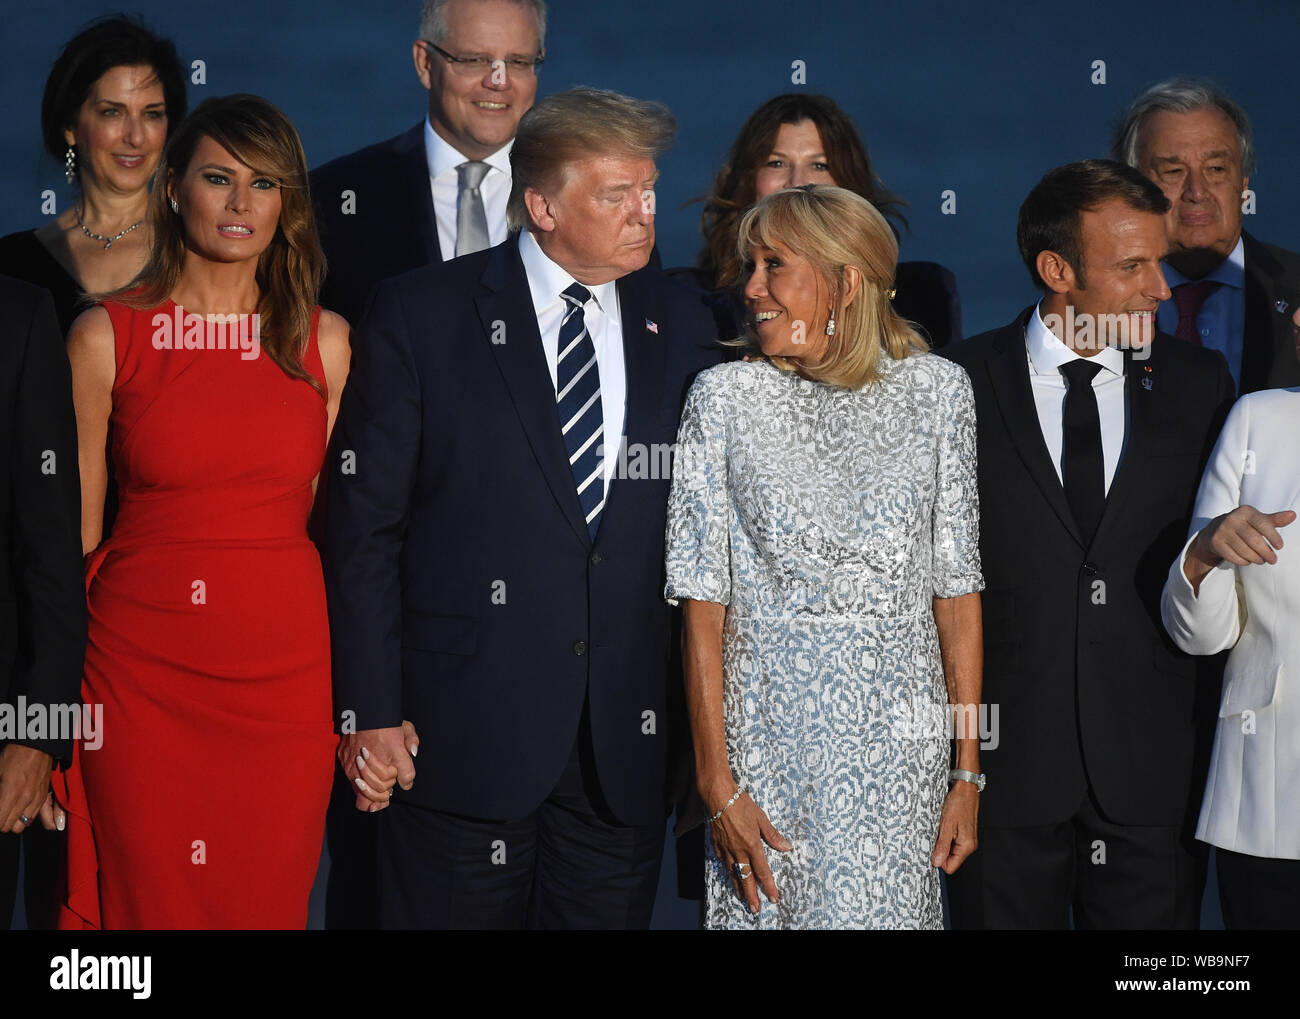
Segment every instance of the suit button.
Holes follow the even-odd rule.
[[[593,551],[590,556],[589,561],[592,566],[598,566],[602,561],[602,557],[599,552]]]
[[[577,656],[584,656],[587,650],[587,642],[580,640],[575,642],[572,647],[573,653]]]
[[[1089,576],[1095,575],[1098,571],[1097,565],[1089,561],[1084,563],[1082,567],[1084,573]]]

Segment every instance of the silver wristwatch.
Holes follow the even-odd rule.
[[[956,769],[950,770],[949,779],[950,788],[955,781],[964,781],[972,783],[976,786],[978,791],[983,792],[986,785],[986,779],[983,773],[977,774],[968,770]]]

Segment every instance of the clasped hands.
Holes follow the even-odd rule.
[[[411,721],[404,721],[400,727],[362,730],[341,736],[338,749],[339,764],[356,789],[355,805],[358,810],[372,812],[384,809],[390,804],[394,785],[400,785],[403,790],[410,790],[415,779],[414,759],[418,753],[419,738]]]
[[[38,817],[47,830],[63,830],[66,823],[65,814],[55,801],[52,793],[50,781],[54,760],[48,753],[18,744],[8,744],[0,752],[0,833],[21,834]]]

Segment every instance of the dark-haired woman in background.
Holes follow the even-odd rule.
[[[138,280],[80,316],[69,335],[81,469],[89,628],[82,698],[104,706],[102,747],[79,750],[71,771],[55,780],[56,798],[68,811],[69,888],[62,925],[114,928],[303,928],[319,854],[333,768],[329,643],[321,564],[306,528],[348,364],[348,326],[341,318],[315,306],[325,264],[313,223],[302,142],[285,115],[257,96],[238,95],[206,101],[177,129],[163,156],[149,211],[156,247]],[[113,535],[101,542],[105,437],[111,421],[121,500]]]
[[[152,237],[146,218],[150,183],[169,133],[186,113],[185,77],[173,43],[155,36],[139,22],[120,16],[94,22],[67,43],[50,71],[42,99],[41,120],[44,148],[64,166],[69,185],[74,188],[74,200],[58,217],[41,227],[0,237],[0,272],[50,290],[64,334],[87,303],[83,294],[116,290],[136,277],[148,258]]]
[[[185,77],[172,43],[155,35],[138,22],[121,16],[96,21],[67,42],[49,73],[42,101],[41,122],[44,147],[64,168],[75,198],[61,214],[38,229],[22,231],[0,238],[0,272],[50,291],[62,336],[86,305],[85,292],[114,290],[136,276],[148,257],[150,234],[145,218],[151,181],[170,128],[181,122],[186,112]],[[57,867],[61,836],[34,825],[22,834],[25,912],[29,929],[44,929],[54,925]],[[116,505],[115,492],[110,492],[106,512],[110,520]]]
[[[732,146],[703,210],[702,227],[706,243],[690,276],[705,290],[714,290],[715,317],[725,340],[744,335],[744,306],[737,284],[743,284],[740,260],[736,250],[736,233],[741,218],[757,200],[779,189],[815,184],[840,186],[870,201],[889,221],[897,237],[899,225],[907,226],[902,210],[908,203],[886,188],[874,171],[869,153],[851,119],[830,97],[793,92],[775,97],[762,105],[748,118]],[[949,270],[935,262],[899,262],[892,305],[899,316],[918,324],[933,347],[941,347],[961,337],[960,305],[955,278]]]

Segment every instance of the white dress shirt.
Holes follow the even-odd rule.
[[[584,322],[595,349],[604,422],[604,480],[606,498],[618,460],[618,453],[623,434],[626,396],[626,383],[622,328],[616,281],[586,287],[593,294],[583,307]],[[553,391],[556,389],[559,333],[567,304],[560,295],[577,280],[544,253],[529,230],[521,230],[519,238],[520,254],[528,281]]]
[[[459,187],[458,167],[469,159],[437,134],[426,116],[424,133],[426,154],[441,253],[444,261],[455,257]],[[504,241],[507,234],[506,209],[511,188],[511,170],[509,156],[514,139],[484,159],[490,168],[479,185],[492,247]]]
[[[1244,344],[1245,306],[1245,282],[1244,243],[1240,237],[1232,253],[1202,279],[1219,282],[1221,286],[1207,296],[1197,315],[1196,328],[1203,346],[1218,350],[1224,354],[1234,381],[1239,387]],[[1160,304],[1157,314],[1159,329],[1171,335],[1175,334],[1179,318],[1176,303],[1172,298]],[[1171,289],[1190,280],[1165,261],[1162,266],[1167,285]]]
[[[1041,430],[1052,462],[1059,479],[1063,479],[1063,419],[1067,382],[1059,367],[1080,357],[1051,332],[1041,319],[1041,303],[1027,322],[1025,334],[1031,386]],[[1098,408],[1104,461],[1105,488],[1108,493],[1123,451],[1126,429],[1126,406],[1124,380],[1124,354],[1118,348],[1106,347],[1089,360],[1102,366],[1092,382]]]

